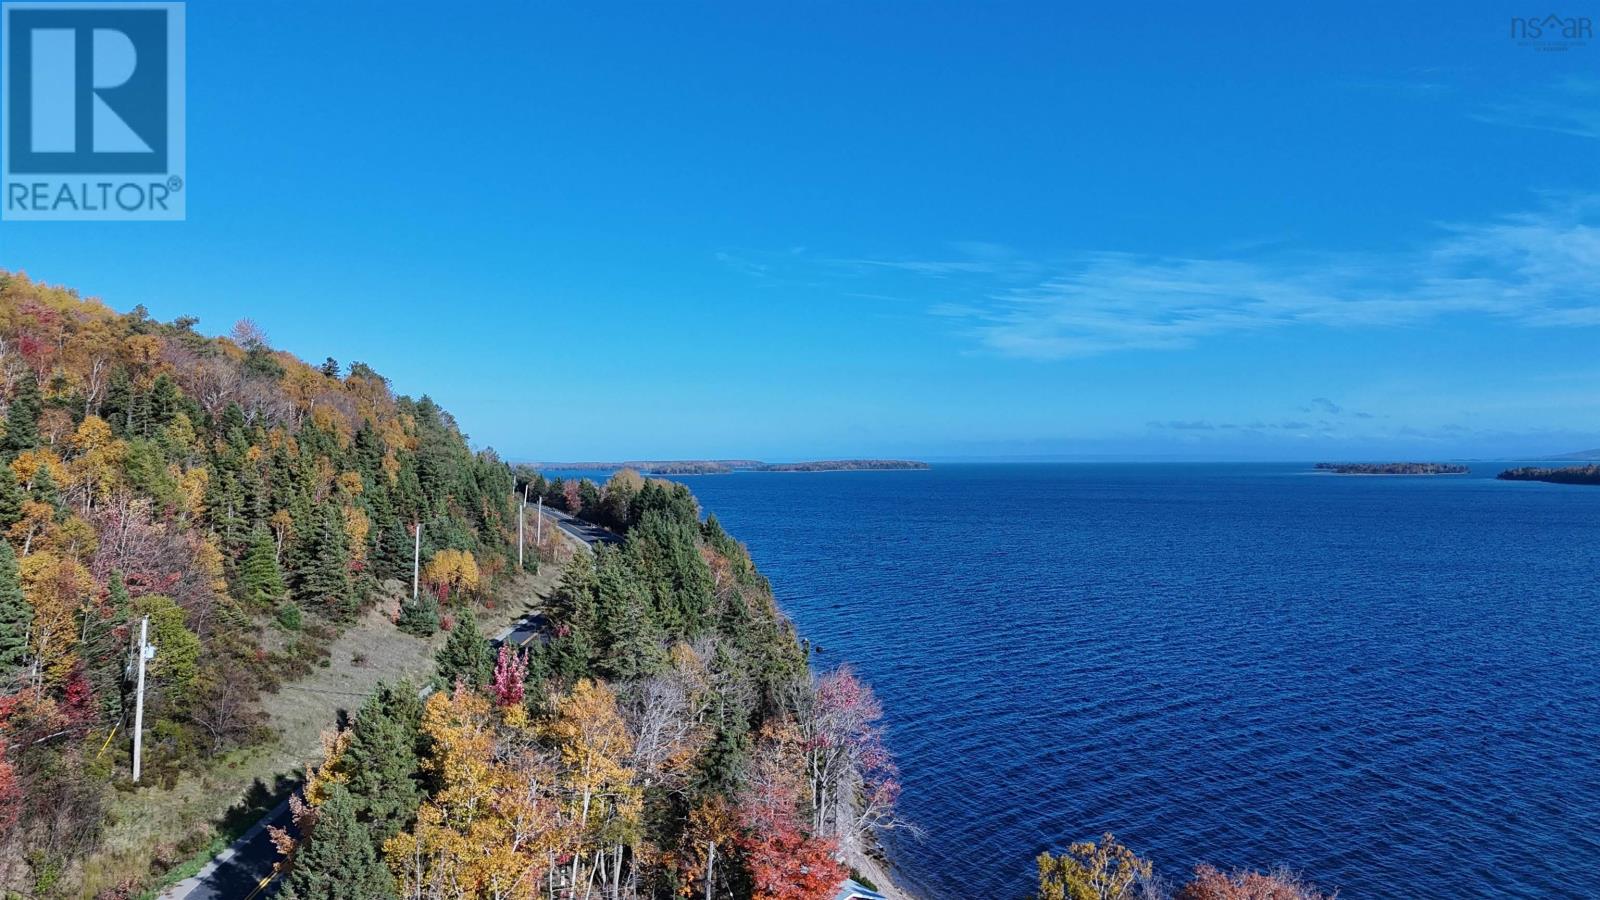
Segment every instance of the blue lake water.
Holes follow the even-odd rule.
[[[1600,897],[1600,488],[1495,482],[1496,462],[1464,476],[1359,477],[1313,474],[1306,465],[944,465],[925,472],[746,474],[681,478],[750,550],[803,634],[823,647],[820,665],[850,662],[873,683],[886,708],[890,743],[904,771],[903,814],[928,830],[925,841],[890,839],[890,852],[906,885],[931,898],[1016,898],[1031,890],[1035,854],[1110,830],[1175,879],[1203,860],[1225,868],[1286,863],[1345,898]]]

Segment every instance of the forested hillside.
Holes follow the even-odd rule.
[[[430,400],[394,396],[384,378],[362,363],[309,365],[271,348],[261,330],[242,320],[227,338],[203,336],[192,318],[157,323],[141,308],[125,314],[16,274],[0,273],[0,398],[5,402],[0,452],[0,730],[0,890],[43,897],[70,890],[75,864],[98,844],[110,791],[130,789],[130,640],[145,615],[159,653],[152,662],[145,711],[145,784],[156,783],[259,738],[258,695],[324,662],[327,644],[391,578],[410,579],[414,523],[422,522],[422,556],[437,584],[483,592],[505,571],[515,530],[512,471],[490,452],[473,453],[450,416]]]
[[[892,818],[897,786],[871,691],[847,670],[813,676],[804,649],[748,555],[679,485],[620,471],[605,484],[553,482],[470,449],[453,420],[430,400],[394,396],[383,378],[362,363],[309,365],[271,348],[264,333],[244,320],[226,338],[201,335],[192,319],[158,323],[139,308],[126,315],[17,274],[0,276],[0,531],[0,890],[27,896],[136,897],[172,866],[157,860],[96,894],[83,872],[106,832],[112,802],[226,760],[230,750],[272,740],[258,700],[321,666],[349,664],[327,648],[381,597],[395,641],[446,631],[431,684],[384,683],[347,722],[329,721],[325,747],[293,801],[293,826],[273,832],[282,856],[274,889],[291,898],[703,897],[814,900],[830,896]],[[546,613],[548,639],[494,652],[475,622],[516,563],[516,497],[536,494],[615,528],[625,540],[591,554],[560,551],[552,528],[534,558],[566,567]],[[146,615],[157,651],[145,701],[144,782],[131,783],[132,645]],[[414,526],[421,523],[422,597],[409,600]]]
[[[881,741],[880,711],[869,689],[847,669],[812,677],[805,654],[747,553],[711,517],[702,522],[688,488],[623,470],[602,486],[583,482],[595,514],[627,536],[622,544],[573,557],[549,610],[551,639],[520,651],[502,646],[495,656],[466,620],[457,624],[438,659],[438,691],[419,703],[412,685],[388,685],[335,737],[295,807],[295,828],[276,834],[287,865],[283,896],[294,898],[694,897],[817,900],[834,896],[853,862],[870,850],[875,830],[894,825],[895,771]],[[520,487],[562,503],[578,487],[529,474]]]

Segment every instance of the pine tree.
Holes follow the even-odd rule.
[[[379,577],[394,577],[409,582],[414,550],[412,531],[397,515],[392,513],[387,485],[380,490],[383,502],[374,504],[374,528],[372,534],[373,546],[372,559]]]
[[[126,620],[131,606],[131,599],[126,587],[125,578],[121,572],[113,570],[110,576],[107,601],[112,615],[118,621]]]
[[[448,686],[459,680],[474,688],[480,688],[487,684],[491,675],[494,661],[487,642],[479,632],[473,612],[469,608],[463,610],[445,644],[439,651],[436,657],[438,677]]]
[[[335,618],[342,618],[352,612],[355,601],[349,566],[347,540],[338,508],[326,503],[314,516],[312,526],[298,544],[294,567],[294,586],[299,600]]]
[[[324,800],[317,810],[316,823],[309,838],[295,854],[293,866],[280,895],[285,900],[377,900],[396,896],[392,876],[378,857],[372,834],[356,815],[356,805],[349,790],[342,784],[331,783],[326,786]]]
[[[569,683],[594,674],[592,661],[596,653],[585,632],[574,631],[562,636],[557,636],[535,653],[534,664],[540,671],[548,672],[552,676]]]
[[[665,661],[661,630],[652,617],[648,594],[622,554],[604,552],[597,567],[598,597],[597,611],[603,642],[602,667],[606,675],[623,680],[632,680],[653,674]]]
[[[111,425],[114,435],[118,437],[127,437],[131,431],[131,410],[133,405],[134,391],[133,385],[126,369],[119,367],[112,372],[104,399],[101,404],[101,416]]]
[[[6,529],[20,520],[22,503],[26,496],[10,466],[0,465],[0,529]]]
[[[252,532],[248,550],[241,564],[239,575],[245,602],[262,607],[271,607],[284,597],[287,590],[283,576],[277,563],[275,542],[270,532],[258,527]]]
[[[157,429],[164,427],[181,411],[181,394],[176,385],[167,374],[158,375],[153,383],[145,404],[143,424],[147,432],[153,433]]]
[[[24,597],[20,584],[17,559],[9,542],[0,538],[0,688],[22,667],[26,657],[29,629],[33,619],[33,610]]]
[[[60,492],[55,484],[48,467],[41,466],[36,473],[33,484],[32,497],[39,502],[60,508],[61,504]]]
[[[675,519],[674,514],[651,508],[643,513],[638,522],[629,532],[624,551],[652,595],[657,620],[668,635],[673,637],[694,636],[708,625],[713,596],[713,581],[708,567],[698,550],[699,525]]]
[[[712,658],[712,690],[707,707],[713,736],[699,762],[699,786],[703,792],[734,797],[742,785],[751,754],[750,712],[740,691],[736,689],[742,667],[737,659],[719,644]]]
[[[414,687],[407,681],[396,684],[381,683],[354,718],[349,743],[339,760],[338,771],[346,775],[358,819],[370,826],[378,845],[408,826],[424,794],[419,781],[419,753],[421,706]]]
[[[42,400],[36,378],[30,374],[21,380],[7,414],[5,437],[0,442],[0,456],[13,457],[25,450],[36,448],[39,444],[38,423],[42,408]]]
[[[437,600],[428,592],[422,592],[416,601],[404,600],[401,604],[399,617],[396,622],[397,627],[409,634],[424,638],[430,637],[438,631],[440,626],[439,608]]]

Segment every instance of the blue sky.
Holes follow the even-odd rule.
[[[1235,5],[1227,14],[1173,2],[1119,15],[1068,4],[205,3],[188,8],[188,221],[181,223],[0,223],[0,264],[165,319],[192,313],[213,334],[250,315],[279,346],[311,359],[365,360],[409,394],[429,393],[454,411],[473,439],[515,459],[904,455],[931,458],[1037,456],[1226,459],[1400,456],[1519,456],[1600,446],[1600,42],[1558,53],[1517,45],[1506,4]]]

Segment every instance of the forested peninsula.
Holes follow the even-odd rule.
[[[193,872],[286,795],[293,819],[271,832],[279,853],[271,883],[281,898],[735,897],[829,899],[895,818],[897,783],[871,690],[847,669],[816,673],[748,553],[678,485],[625,472],[579,493],[469,446],[452,417],[432,401],[395,395],[383,377],[361,362],[308,364],[278,350],[246,319],[225,338],[203,335],[192,317],[159,323],[139,307],[126,314],[17,274],[0,273],[0,705],[0,896],[106,898],[140,897]],[[519,500],[535,495],[605,521],[623,537],[617,546],[580,547],[552,527],[518,530]],[[477,623],[505,620],[507,603],[524,593],[535,603],[543,636],[494,647]],[[130,772],[136,688],[129,653],[147,616],[154,655],[147,662],[140,782]],[[294,727],[309,716],[327,729],[319,750],[295,744]],[[411,658],[420,662],[413,677],[372,678]],[[420,591],[411,599],[414,550]]]
[[[1500,472],[1496,477],[1501,480],[1516,481],[1534,481],[1563,484],[1600,485],[1600,465],[1591,464],[1583,466],[1557,467],[1519,467]]]

